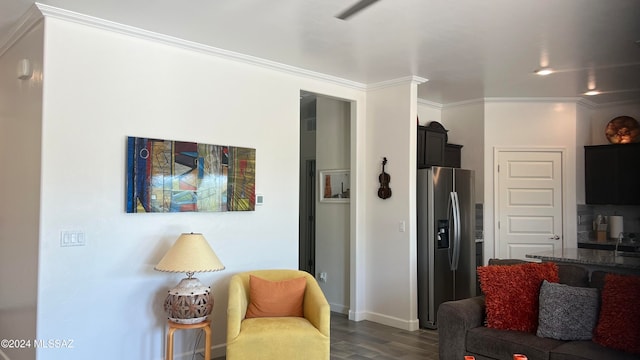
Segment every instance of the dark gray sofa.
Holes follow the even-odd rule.
[[[437,315],[439,338],[439,360],[461,360],[466,355],[474,355],[476,360],[512,360],[514,353],[524,354],[531,360],[639,360],[640,356],[604,347],[590,341],[564,341],[539,337],[532,333],[488,328],[484,326],[485,314],[484,296],[478,296],[473,298],[455,301],[446,302],[440,305]],[[572,286],[588,286],[602,289],[606,273],[601,271],[594,271],[589,278],[589,272],[585,268],[575,265],[558,264],[560,283]],[[500,260],[492,259],[489,265],[509,265],[524,262],[520,260]]]

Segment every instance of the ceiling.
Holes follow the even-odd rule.
[[[419,86],[419,98],[440,104],[448,104],[481,98],[524,97],[583,97],[596,104],[632,101],[640,101],[640,0],[381,0],[345,21],[334,18],[357,0],[143,0],[42,0],[44,4],[191,41],[365,84],[372,84],[413,75],[430,80]],[[1,0],[0,5],[0,39],[4,39],[14,24],[34,2],[29,0]],[[556,69],[556,73],[543,77],[532,73],[544,65]],[[603,94],[589,97],[583,96],[590,84]]]

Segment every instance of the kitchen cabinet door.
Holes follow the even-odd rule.
[[[444,166],[449,167],[457,168],[461,168],[461,150],[464,145],[453,144],[447,143],[445,144],[444,157]]]
[[[445,162],[445,145],[447,142],[447,134],[445,129],[438,123],[432,122],[427,126],[418,126],[417,153],[417,168],[427,168],[433,166],[443,166]]]
[[[585,192],[587,204],[640,205],[640,143],[632,144],[608,145],[592,146],[585,146]]]
[[[427,167],[425,161],[426,132],[427,133],[425,126],[418,126],[417,135],[417,166],[419,169]]]
[[[618,150],[619,159],[617,163],[619,167],[618,170],[619,196],[621,204],[636,205],[640,205],[640,143],[636,143],[628,147],[621,146]]]

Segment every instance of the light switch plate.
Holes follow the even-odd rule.
[[[86,237],[84,232],[80,231],[61,231],[60,242],[61,247],[84,246],[86,245]]]

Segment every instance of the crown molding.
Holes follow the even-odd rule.
[[[441,110],[443,108],[443,104],[434,102],[427,100],[419,98],[418,99],[418,104],[421,105],[429,107],[437,110]]]
[[[483,100],[487,103],[498,102],[520,102],[543,103],[555,103],[560,102],[569,103],[573,103],[591,110],[618,106],[640,104],[640,101],[636,100],[632,100],[606,103],[596,103],[583,97],[533,97],[529,98],[486,98]]]
[[[512,97],[496,97],[492,98],[480,98],[445,104],[431,103],[433,107],[449,108],[476,104],[497,103],[513,103],[517,102],[532,103],[556,103],[560,102],[567,103],[573,103],[586,108],[592,110],[610,107],[629,105],[640,105],[640,101],[636,100],[632,100],[616,102],[604,103],[599,104],[582,97]],[[419,99],[419,103],[429,103],[429,101],[423,99]]]
[[[445,104],[443,104],[443,108],[449,108],[465,106],[472,105],[480,104],[483,105],[487,102],[485,98],[476,98],[478,99],[473,99],[456,102]]]
[[[586,99],[582,98],[581,98],[577,101],[577,105],[588,109],[591,110],[598,108],[599,106],[598,104]]]
[[[579,97],[518,97],[510,98],[496,97],[494,98],[484,98],[484,103],[493,103],[502,102],[500,103],[509,102],[519,102],[542,103],[546,103],[550,102],[555,103],[559,102],[568,103],[577,103],[583,99]]]
[[[409,83],[418,85],[424,83],[428,81],[428,79],[416,76],[411,75],[405,77],[387,80],[380,82],[366,85],[366,90],[370,91],[373,90],[377,90],[402,84],[406,84]]]
[[[611,107],[622,106],[632,105],[637,106],[635,105],[640,105],[640,99],[638,100],[629,100],[613,102],[598,104],[585,99],[584,99],[580,102],[586,106],[590,106],[595,109],[599,109]]]
[[[7,51],[21,38],[38,24],[43,18],[43,14],[39,10],[35,3],[21,16],[11,28],[6,36],[0,40],[0,57]]]
[[[162,34],[111,21],[39,3],[35,4],[45,17],[53,18],[72,22],[141,39],[155,42],[222,58],[277,71],[331,83],[346,87],[364,91],[367,87],[365,84],[329,75],[296,67],[273,61],[235,52],[214,47]]]

